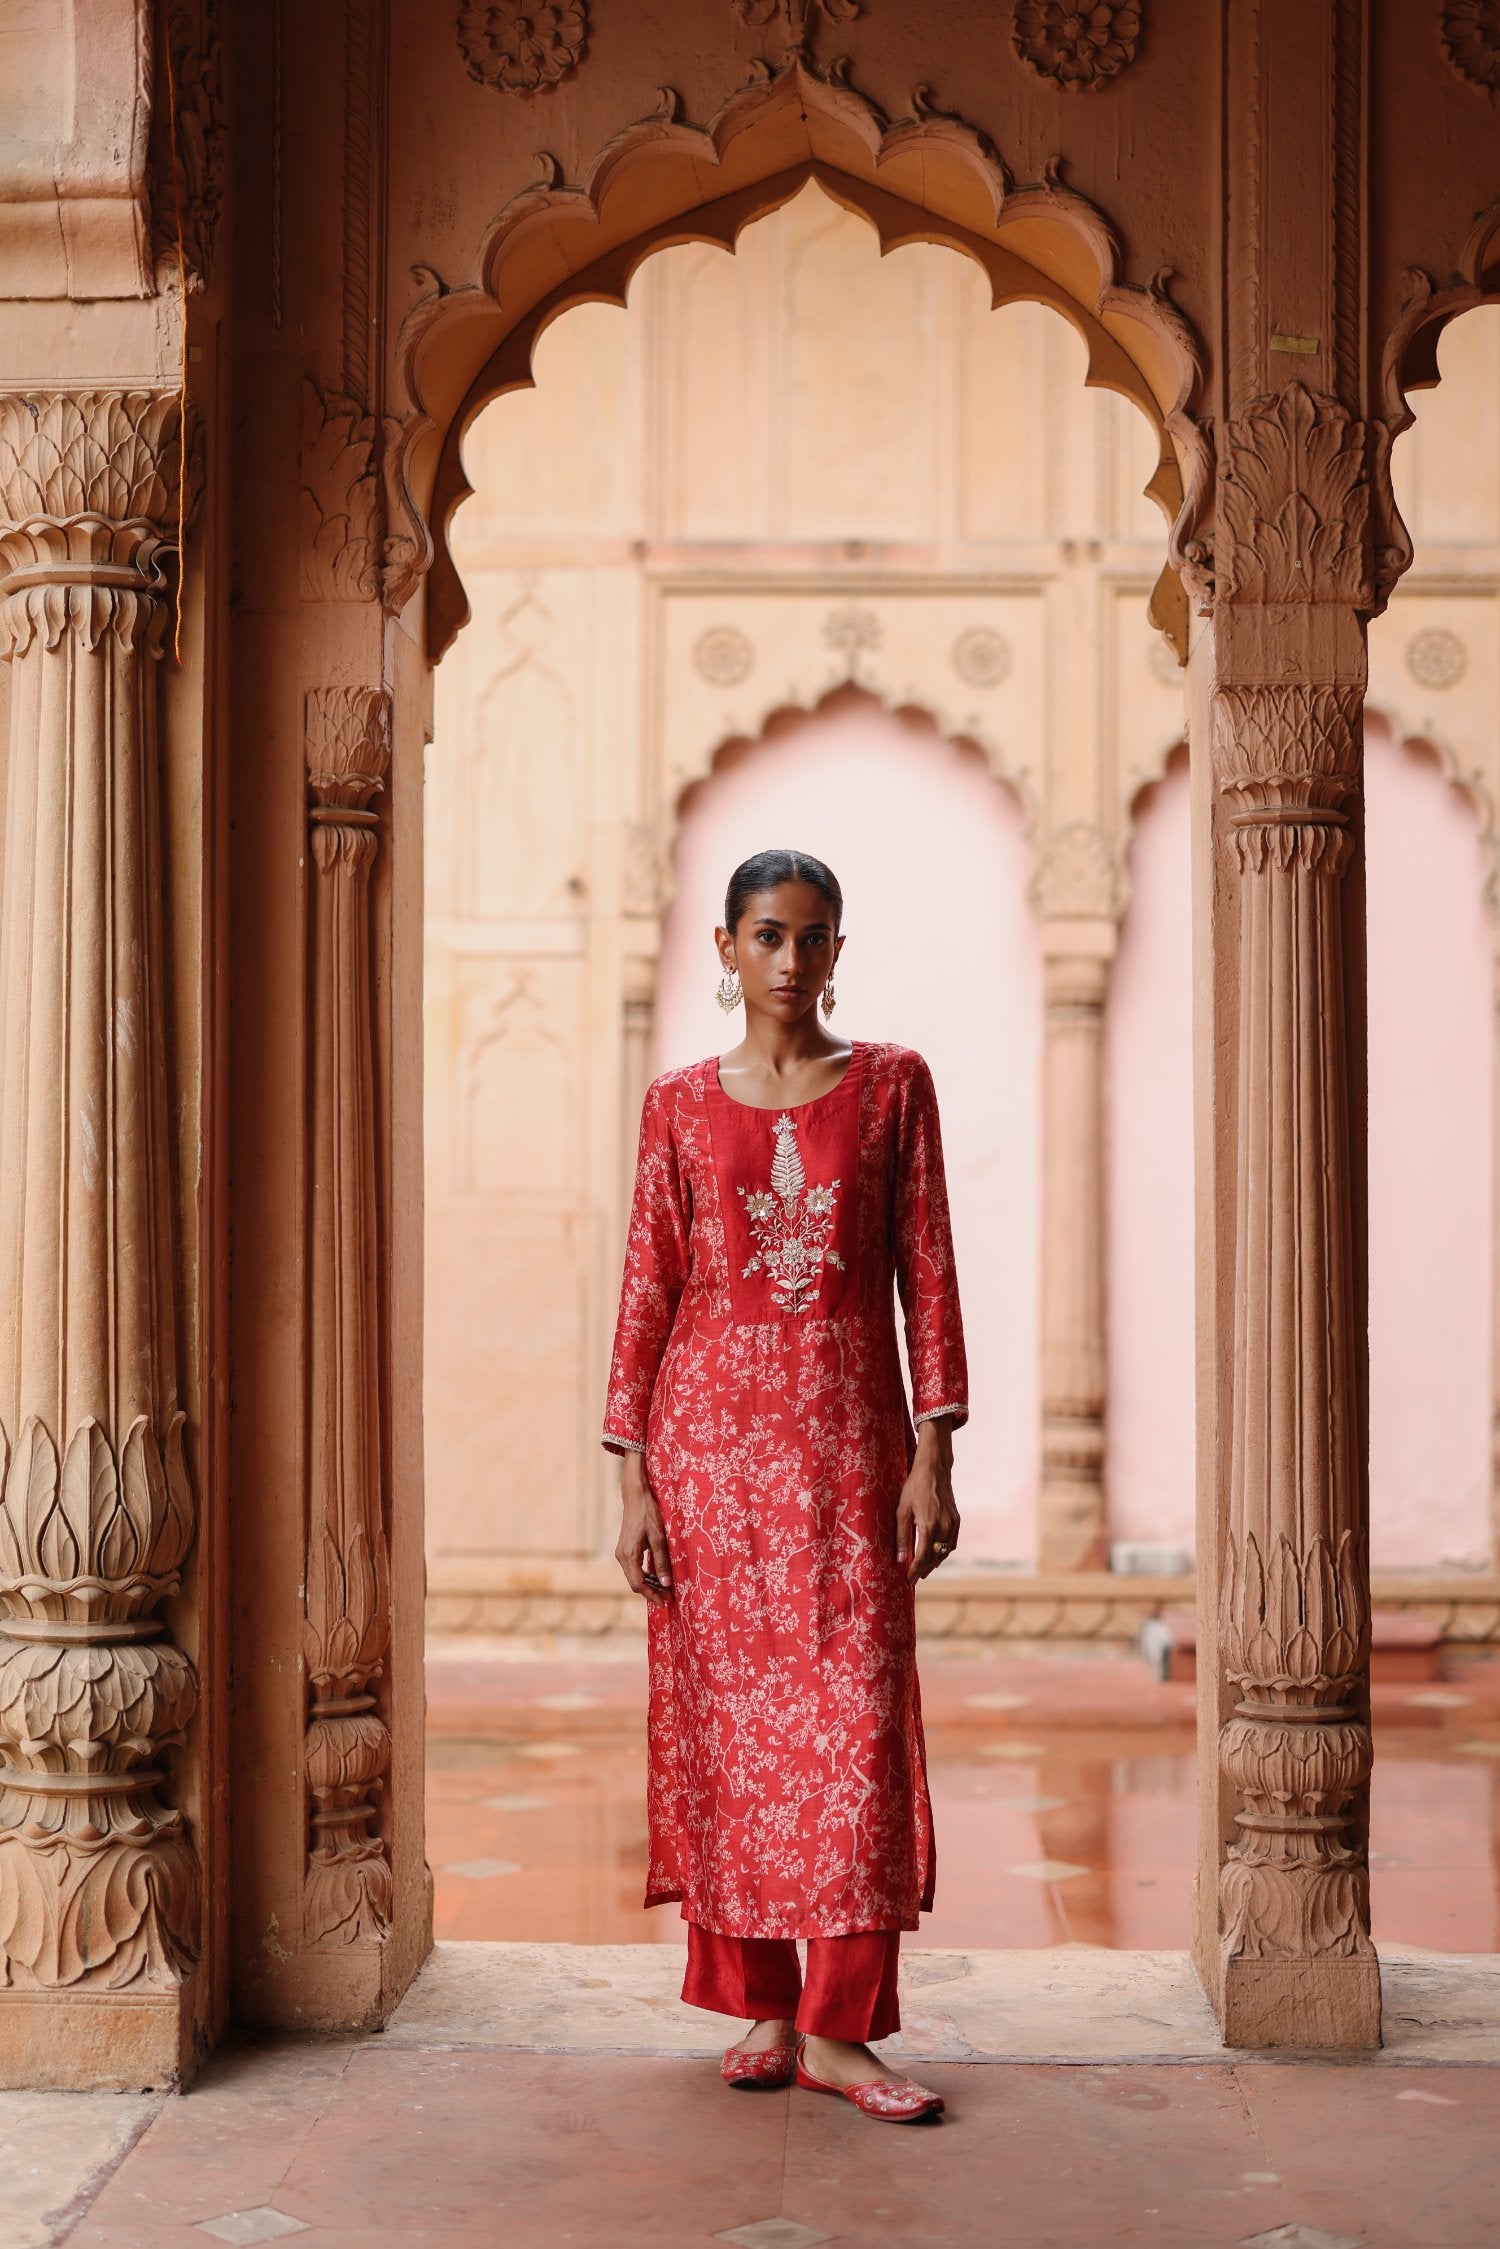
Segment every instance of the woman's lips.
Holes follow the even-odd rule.
[[[773,988],[773,995],[785,997],[802,997],[802,988],[793,986],[781,985]]]

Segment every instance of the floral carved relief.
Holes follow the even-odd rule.
[[[741,23],[752,28],[762,28],[775,23],[780,27],[790,55],[807,55],[817,21],[824,16],[831,22],[849,23],[862,13],[862,0],[732,0],[733,8]]]
[[[300,574],[302,591],[307,598],[345,601],[374,599],[380,591],[380,503],[374,459],[374,424],[353,399],[335,394],[325,397],[309,379],[303,389]]]
[[[951,660],[955,673],[966,685],[988,689],[1001,685],[1011,672],[1013,660],[1010,644],[1002,634],[990,627],[975,626],[967,628],[958,635],[951,650]]]
[[[1344,603],[1359,608],[1371,600],[1370,501],[1365,428],[1335,400],[1294,383],[1282,391],[1256,399],[1228,425],[1218,490],[1217,592],[1220,599],[1262,603]]]
[[[1365,671],[1360,615],[1374,600],[1367,431],[1336,399],[1295,384],[1253,401],[1224,424],[1218,485],[1218,676],[1213,694],[1211,750],[1221,848],[1237,889],[1237,1140],[1231,1361],[1235,1388],[1218,1640],[1224,1674],[1239,1698],[1218,1739],[1237,1832],[1219,1871],[1220,1940],[1227,1990],[1252,1987],[1237,1964],[1335,1959],[1365,1963],[1361,2019],[1378,2019],[1360,1797],[1371,1759],[1364,1691],[1369,1635],[1369,1588],[1360,1485],[1354,1215],[1348,1196],[1328,1186],[1351,1175],[1351,1099],[1341,877],[1353,858]]]
[[[582,58],[588,35],[588,14],[584,0],[473,0],[459,11],[458,41],[471,78],[509,93],[523,95],[545,91],[573,74]]]
[[[1429,627],[1413,635],[1406,648],[1404,661],[1409,674],[1418,685],[1437,690],[1447,690],[1458,684],[1464,676],[1468,665],[1468,652],[1460,636],[1447,628]]]
[[[1500,87],[1500,0],[1447,0],[1441,14],[1441,38],[1444,54],[1458,75],[1491,97]]]
[[[163,886],[154,659],[163,642],[163,554],[174,541],[181,455],[176,397],[137,392],[0,398],[0,654],[16,668],[7,755],[7,824],[14,848],[0,909],[0,1077],[9,1089],[0,1126],[0,1690],[0,1985],[132,1989],[180,1982],[197,1952],[198,1869],[169,1768],[197,1705],[195,1673],[159,1611],[176,1591],[195,1536],[195,1508],[178,1396],[163,957],[159,902]]]
[[[1019,58],[1038,75],[1051,80],[1063,91],[1094,91],[1111,82],[1135,57],[1142,27],[1142,9],[1128,0],[1036,0],[1016,0],[1012,41]]]
[[[225,133],[218,38],[201,32],[188,8],[172,8],[167,25],[172,82],[170,101],[164,89],[154,118],[153,209],[153,254],[158,277],[173,283],[179,274],[178,235],[181,229],[182,267],[190,294],[204,289],[211,274],[222,208],[225,153]]]
[[[1064,824],[1051,839],[1032,882],[1032,901],[1042,916],[1112,916],[1119,908],[1119,879],[1113,855],[1102,831],[1092,823],[1081,821]]]
[[[694,642],[692,653],[694,667],[702,678],[711,685],[726,687],[738,685],[748,677],[755,664],[755,650],[747,635],[733,625],[707,627]]]
[[[309,1687],[306,1757],[311,1833],[304,1891],[304,1936],[312,1945],[380,1940],[390,1923],[393,1895],[390,1861],[376,1823],[392,1745],[375,1693],[390,1640],[389,1576],[381,1465],[376,1234],[377,1225],[369,881],[379,839],[372,799],[382,790],[389,759],[389,699],[380,689],[333,687],[311,691],[306,706],[306,752],[313,869],[311,1058],[312,1106],[310,1460],[304,1644]]]

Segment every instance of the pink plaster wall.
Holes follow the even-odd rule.
[[[1178,752],[1164,780],[1141,799],[1130,855],[1131,901],[1123,921],[1106,1016],[1108,1357],[1109,1383],[1106,1427],[1109,1533],[1112,1540],[1162,1540],[1193,1550],[1195,1502],[1193,1206],[1189,802],[1186,755]]]
[[[1385,1568],[1481,1564],[1488,1558],[1493,1188],[1492,921],[1482,893],[1488,866],[1473,807],[1422,749],[1397,743],[1373,716],[1367,734],[1370,1063],[1370,1295],[1372,1560]],[[1132,894],[1111,991],[1107,1032],[1110,1166],[1108,1475],[1111,1536],[1193,1543],[1192,1251],[1188,783],[1182,763],[1142,803],[1131,853]]]
[[[1372,717],[1366,739],[1370,1021],[1371,1387],[1372,1560],[1385,1566],[1484,1562],[1488,1551],[1493,1241],[1493,927],[1483,895],[1487,860],[1471,801],[1445,779],[1433,754],[1395,741]]]
[[[939,1090],[972,1377],[972,1426],[957,1439],[965,1560],[1028,1562],[1034,1557],[1038,1437],[1038,1230],[1041,991],[1038,931],[1025,894],[1032,863],[1019,804],[974,751],[942,739],[928,723],[851,693],[814,715],[787,714],[760,743],[732,747],[688,803],[675,855],[676,896],[665,921],[658,1007],[657,1068],[727,1049],[741,1036],[741,1016],[727,1023],[713,1000],[718,971],[712,941],[728,873],[749,853],[775,844],[808,849],[832,866],[845,890],[847,946],[839,969],[835,1029],[855,1037],[895,1040],[918,1048],[929,1060]]]

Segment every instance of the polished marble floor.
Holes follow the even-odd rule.
[[[1194,1843],[1193,1688],[1156,1682],[1135,1656],[954,1658],[933,1654],[924,1661],[923,1688],[939,1851],[937,1903],[919,1938],[925,1946],[1013,1948],[1073,1942],[1124,1949],[1186,1946]],[[643,1914],[644,1671],[636,1660],[475,1658],[451,1642],[429,1659],[428,1852],[435,1880],[438,1937],[600,1943],[682,1941],[676,1908]],[[1500,1951],[1500,1662],[1450,1658],[1441,1683],[1375,1689],[1376,1766],[1372,1786],[1372,1901],[1378,1942],[1456,1952]]]

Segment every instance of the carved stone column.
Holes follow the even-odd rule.
[[[392,1744],[376,1695],[390,1636],[388,1550],[382,1491],[369,876],[379,843],[372,799],[383,787],[389,756],[389,704],[378,689],[335,687],[310,692],[305,710],[312,876],[310,1081],[312,1098],[310,1458],[305,1641],[309,1694],[306,1765],[311,1801],[311,1836],[304,1893],[304,1938],[310,1945],[380,1941],[391,1923],[391,1864],[376,1822]]]
[[[1363,2047],[1379,2043],[1379,1975],[1369,1930],[1365,1795],[1371,1759],[1368,1707],[1369,1593],[1361,1284],[1363,1040],[1358,891],[1344,892],[1361,861],[1361,714],[1365,680],[1363,612],[1370,603],[1365,429],[1334,400],[1297,385],[1255,400],[1223,430],[1212,735],[1217,881],[1232,891],[1238,928],[1232,1101],[1234,1220],[1228,1287],[1227,1481],[1219,1574],[1220,1760],[1232,1816],[1218,1875],[1220,1988],[1225,2039],[1233,2046]]]
[[[13,2082],[8,2055],[30,2040],[29,2082],[148,2081],[178,2073],[187,2017],[182,1991],[198,1947],[198,1870],[169,1767],[196,1705],[195,1674],[161,1616],[194,1539],[194,1507],[178,1403],[172,1186],[169,1174],[156,665],[165,625],[163,559],[175,540],[181,435],[176,397],[133,393],[0,397],[0,654],[12,664],[3,881],[0,885],[0,1917],[0,2080]]]
[[[635,956],[625,960],[622,1034],[622,1152],[624,1196],[620,1214],[621,1240],[633,1189],[640,1121],[650,1074],[651,1049],[655,1026],[657,966],[653,960]]]
[[[1042,1344],[1042,1484],[1038,1559],[1043,1570],[1097,1569],[1105,1563],[1104,1422],[1106,1391],[1105,1338],[1105,1188],[1103,1031],[1110,962],[1096,951],[1046,953],[1043,1085]]]

